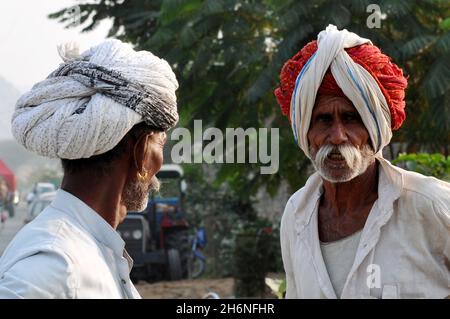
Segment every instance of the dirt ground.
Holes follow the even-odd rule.
[[[213,292],[223,299],[234,298],[234,278],[206,279],[200,278],[202,279],[198,279],[175,281],[166,281],[155,283],[149,283],[141,281],[135,285],[142,297],[146,299],[193,299],[204,298],[209,292]],[[270,289],[266,286],[265,298],[276,298],[275,294],[272,294]],[[279,278],[279,275],[273,275],[272,278]]]
[[[137,289],[143,298],[152,299],[166,299],[170,298],[177,299],[188,299],[203,298],[208,292],[215,292],[222,298],[232,298],[233,292],[234,278],[223,278],[221,279],[197,279],[193,280],[169,281],[160,282],[151,284],[141,281],[135,285]]]

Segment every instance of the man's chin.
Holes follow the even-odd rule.
[[[139,200],[135,199],[131,200],[129,198],[123,199],[122,200],[122,204],[125,208],[127,212],[143,212],[146,208],[148,204],[148,196],[147,196],[144,198]]]
[[[344,168],[331,167],[327,165],[327,166],[320,169],[318,171],[322,178],[332,183],[343,183],[348,182],[363,174],[367,171],[368,166],[358,169],[350,169],[346,164]]]
[[[148,204],[149,198],[149,193],[154,189],[159,189],[159,181],[154,177],[150,183],[150,184],[145,183],[141,182],[137,182],[126,185],[123,192],[122,199],[123,204],[126,206],[128,211],[137,212],[141,212],[145,210]]]
[[[146,210],[144,209],[146,209],[148,204],[148,200],[146,200],[146,201],[142,203],[140,207],[137,207],[139,208],[134,211],[138,212],[142,212]]]
[[[148,204],[148,198],[140,203],[134,203],[128,206],[130,206],[127,211],[139,212],[143,212],[146,208]]]
[[[327,180],[328,182],[335,183],[344,183],[350,181],[360,175],[358,175],[350,172],[351,173],[342,174],[342,171],[338,173],[332,174],[334,173],[319,171],[319,173],[323,179]]]

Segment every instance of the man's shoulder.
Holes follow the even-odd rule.
[[[416,217],[421,219],[424,218],[430,222],[439,220],[445,224],[450,225],[450,183],[438,179],[434,177],[423,175],[419,173],[410,171],[391,165],[391,168],[401,175],[401,191],[397,201],[401,211],[410,214],[416,214]]]
[[[61,255],[64,258],[72,259],[75,254],[88,242],[92,242],[92,239],[86,231],[70,216],[50,207],[45,208],[43,212],[32,221],[21,229],[16,235],[6,249],[0,261],[0,268],[5,267],[5,263],[9,264],[32,255],[44,252],[50,252]]]
[[[19,231],[4,251],[0,259],[0,297],[9,298],[43,298],[66,297],[71,294],[66,285],[73,280],[73,262],[68,253],[67,244],[61,237],[61,233],[66,232],[69,224],[63,217],[53,212],[47,207],[43,212]]]
[[[444,181],[431,176],[426,176],[416,172],[408,171],[400,168],[396,168],[402,173],[402,192],[401,197],[418,201],[422,201],[432,203],[448,210],[450,209],[450,183]]]
[[[450,183],[444,181],[431,176],[426,176],[415,172],[403,170],[404,182],[404,189],[417,192],[431,197],[438,196],[448,196],[450,193]]]

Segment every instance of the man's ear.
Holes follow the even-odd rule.
[[[147,146],[148,134],[142,134],[136,141],[133,146],[132,157],[133,157],[134,165],[135,169],[137,170],[138,174],[145,175],[147,170],[145,166],[145,161],[147,154]]]

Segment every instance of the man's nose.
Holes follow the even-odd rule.
[[[334,123],[330,130],[329,139],[330,144],[339,145],[348,142],[348,138],[347,133],[345,127],[342,123],[338,122]]]

